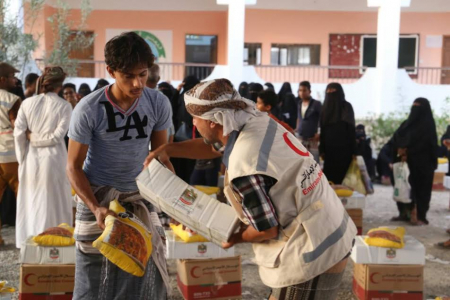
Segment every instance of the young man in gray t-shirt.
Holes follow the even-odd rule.
[[[166,289],[168,278],[162,245],[161,237],[158,233],[162,228],[154,224],[157,217],[144,220],[152,231],[153,252],[143,277],[138,277],[128,274],[109,262],[92,246],[92,242],[100,235],[105,227],[104,221],[107,215],[115,215],[108,208],[110,200],[118,199],[126,208],[145,217],[154,213],[151,205],[142,200],[139,195],[135,179],[142,170],[144,161],[149,154],[149,144],[153,150],[167,142],[167,130],[172,124],[172,115],[169,100],[158,92],[145,87],[148,75],[148,69],[152,66],[154,58],[147,43],[134,32],[128,32],[114,38],[105,45],[105,59],[108,72],[116,82],[83,98],[74,110],[69,131],[69,148],[67,174],[77,195],[77,211],[75,232],[74,236],[77,242],[77,252],[74,299],[166,299]],[[165,161],[166,166],[173,170],[170,162]],[[142,213],[142,208],[147,209],[149,213]]]

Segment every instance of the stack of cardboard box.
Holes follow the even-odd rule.
[[[411,236],[405,236],[405,246],[401,249],[383,248],[370,246],[366,244],[363,236],[358,236],[350,258],[354,261],[353,293],[360,300],[374,300],[378,299],[395,300],[423,300],[423,270],[425,262],[425,246]]]
[[[346,197],[339,197],[344,207],[356,226],[358,231],[358,235],[362,235],[363,219],[363,210],[365,207],[366,196],[362,194],[357,192],[353,192],[352,196]]]
[[[355,224],[357,228],[357,233],[358,235],[362,235],[363,223],[363,210],[359,208],[355,208],[357,209],[347,209],[347,212]]]
[[[39,300],[43,299],[64,300],[72,299],[74,286],[75,270],[75,246],[61,247],[42,247],[33,242],[32,239],[28,239],[21,248],[20,261],[21,262],[20,275],[19,300]]]
[[[435,170],[433,184],[433,190],[444,190],[445,188],[444,183],[446,174],[449,172],[449,163],[447,162],[443,162],[445,163],[439,163],[437,169]]]

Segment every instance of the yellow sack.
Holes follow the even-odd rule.
[[[126,209],[120,205],[118,201],[115,200],[110,203],[109,209],[116,213],[117,217],[108,215],[105,220],[105,229],[100,237],[93,242],[93,247],[97,248],[106,258],[123,270],[133,275],[141,277],[144,275],[147,264],[152,252],[152,244],[151,240],[152,236],[148,229],[133,213],[126,211]]]
[[[358,165],[356,159],[353,159],[350,165],[342,184],[364,195],[367,195],[367,193],[363,179]]]
[[[438,164],[444,164],[449,163],[449,162],[448,158],[438,158]]]
[[[8,286],[7,287],[8,282],[6,281],[0,281],[0,294],[5,293],[14,293],[16,291],[15,288]],[[1,299],[1,294],[0,297]]]
[[[75,240],[73,237],[74,228],[64,222],[57,227],[53,227],[46,230],[42,233],[37,236],[33,237],[34,242],[41,246],[47,246],[58,247],[71,246],[75,244]]]
[[[219,187],[215,187],[205,186],[197,185],[193,187],[207,195],[219,194],[218,193],[220,192],[220,188]]]
[[[335,191],[338,197],[351,197],[353,195],[353,191],[352,190],[342,189],[336,189]]]
[[[183,225],[181,224],[178,225],[170,224],[170,226],[174,233],[185,242],[188,243],[194,243],[209,242],[209,240],[198,234],[193,234],[183,229]]]
[[[399,249],[404,247],[404,242],[405,228],[403,227],[392,228],[386,227],[381,227],[372,229],[368,233],[368,237],[364,238],[367,245],[386,248],[397,248]]]

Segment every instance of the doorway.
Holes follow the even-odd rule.
[[[450,68],[450,36],[444,36],[443,39],[443,46],[442,63],[442,67],[445,68]],[[441,75],[441,84],[450,84],[450,70],[442,70]]]
[[[199,35],[189,34],[186,35],[185,44],[186,53],[185,54],[185,62],[195,64],[217,64],[217,35]],[[185,76],[194,75],[200,80],[204,79],[210,75],[214,67],[210,66],[186,66],[185,71]]]

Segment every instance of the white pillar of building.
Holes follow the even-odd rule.
[[[228,15],[227,58],[227,67],[228,79],[237,87],[243,80],[244,67],[243,62],[244,56],[244,42],[245,20],[245,5],[252,5],[256,4],[257,0],[217,0],[217,4],[222,5],[228,5]]]
[[[9,23],[14,22],[18,28],[20,28],[23,32],[24,28],[24,16],[23,5],[22,0],[10,0],[3,4],[6,5],[6,9],[5,19],[6,23]]]
[[[377,74],[377,81],[375,85],[375,94],[376,100],[374,110],[376,114],[381,114],[384,108],[390,108],[395,107],[395,101],[398,101],[398,63],[401,13],[401,7],[409,7],[411,0],[368,0],[368,7],[379,7],[378,12],[377,43],[377,58],[376,62]]]

